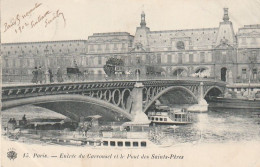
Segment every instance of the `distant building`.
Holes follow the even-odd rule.
[[[152,31],[146,26],[145,13],[142,11],[140,26],[136,28],[135,37],[126,32],[95,33],[86,40],[53,41],[45,42],[17,43],[10,43],[2,44],[3,66],[3,73],[4,77],[10,75],[31,75],[32,71],[35,66],[50,67],[55,71],[59,65],[65,72],[65,68],[73,65],[74,59],[78,66],[83,70],[87,70],[89,74],[100,75],[104,74],[103,66],[109,57],[114,57],[121,58],[124,62],[127,70],[133,73],[137,70],[144,76],[147,72],[147,67],[155,66],[155,69],[162,69],[167,77],[186,76],[199,76],[195,74],[203,73],[209,77],[216,78],[230,82],[247,82],[250,76],[253,82],[260,80],[260,25],[246,25],[238,30],[237,34],[235,34],[232,23],[229,18],[228,13],[228,9],[224,7],[224,16],[218,27],[212,28],[193,29],[158,31]]]

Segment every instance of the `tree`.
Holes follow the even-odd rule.
[[[255,51],[251,51],[247,49],[243,49],[245,50],[242,50],[243,55],[246,57],[247,57],[247,61],[249,70],[249,76],[250,80],[252,77],[252,73],[254,76],[254,73],[253,72],[256,67],[257,57],[257,55]]]
[[[103,68],[105,72],[108,76],[112,76],[115,75],[115,67],[118,66],[123,66],[124,64],[124,63],[122,59],[119,59],[117,58],[112,57],[108,59],[106,63],[103,67]]]

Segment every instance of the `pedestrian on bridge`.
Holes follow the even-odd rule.
[[[53,74],[51,69],[49,68],[48,72],[49,74],[50,83],[53,83],[54,82],[53,78]]]
[[[38,74],[38,70],[36,66],[35,68],[32,72],[33,76],[32,81],[32,83],[37,83],[38,81],[37,80]]]
[[[38,84],[38,82],[42,83],[43,81],[43,72],[41,68],[41,65],[38,69],[37,82]]]

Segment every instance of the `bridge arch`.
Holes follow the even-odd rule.
[[[145,107],[144,112],[146,112],[151,105],[160,97],[166,93],[173,90],[178,89],[180,89],[189,93],[192,97],[196,99],[196,100],[198,104],[197,98],[192,91],[185,87],[181,86],[173,86],[169,87],[165,89],[160,92],[155,96],[154,97]]]
[[[206,98],[209,94],[210,96],[211,91],[213,95],[218,96],[225,93],[223,91],[219,86],[212,86],[208,89],[207,90],[204,94],[204,98]]]
[[[103,100],[98,99],[96,98],[80,95],[74,95],[69,94],[65,95],[49,95],[45,96],[31,97],[23,99],[19,99],[10,101],[2,102],[2,110],[6,110],[12,108],[30,104],[34,105],[47,103],[56,102],[71,102],[86,103],[99,106],[105,108],[105,109],[109,109],[112,111],[116,112],[116,113],[121,115],[125,118],[132,120],[132,116],[124,110],[119,107],[112,104]]]

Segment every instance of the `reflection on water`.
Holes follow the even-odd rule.
[[[193,113],[192,115],[194,123],[189,125],[179,126],[171,130],[167,130],[166,135],[172,140],[178,143],[195,142],[214,143],[234,141],[243,141],[256,140],[260,141],[260,111],[234,110],[211,110],[207,113]],[[15,117],[17,121],[22,118],[23,114],[27,114],[28,119],[37,118],[53,117],[58,118],[65,118],[59,114],[48,111],[42,108],[28,106],[26,107],[22,107],[2,112],[2,120],[3,126],[10,117]],[[162,130],[166,131],[167,127],[165,126],[160,126]]]
[[[235,141],[256,140],[260,140],[260,111],[231,110],[211,110],[207,113],[195,113],[192,115],[195,123],[188,125],[179,127],[175,131],[175,133],[168,133],[172,138],[178,142],[182,143],[189,142],[204,142],[208,143],[221,142]]]

